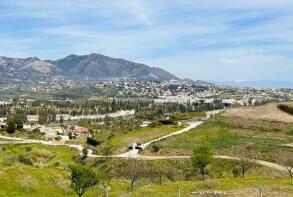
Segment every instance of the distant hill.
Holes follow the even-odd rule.
[[[85,78],[93,80],[97,80],[105,78],[125,78],[135,80],[154,80],[161,81],[173,79],[178,79],[176,76],[162,69],[148,66],[148,65],[132,62],[127,60],[114,58],[98,54],[91,54],[89,55],[70,55],[64,58],[55,61],[53,60],[47,60],[43,61],[36,57],[22,58],[14,58],[0,57],[0,73],[5,74],[15,75],[28,74],[32,73],[36,74],[52,76],[59,75],[72,79],[83,79]]]
[[[263,80],[259,81],[232,81],[214,82],[214,83],[218,85],[223,85],[239,87],[245,87],[262,88],[293,88],[293,82],[287,81],[282,81],[266,80]]]

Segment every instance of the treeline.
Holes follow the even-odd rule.
[[[293,106],[288,105],[284,104],[279,104],[277,107],[281,110],[291,115],[293,115]]]
[[[36,101],[30,102],[14,101],[11,106],[5,106],[1,107],[0,114],[5,117],[6,116],[20,115],[24,116],[29,115],[39,115],[39,123],[44,124],[54,122],[56,122],[56,114],[68,114],[73,116],[82,115],[89,115],[106,114],[116,112],[122,110],[135,110],[136,112],[135,118],[141,120],[146,120],[144,119],[153,120],[164,119],[166,114],[183,113],[200,112],[214,110],[223,108],[227,106],[220,101],[222,100],[217,100],[212,103],[206,103],[202,101],[191,103],[189,102],[185,104],[171,103],[155,103],[154,100],[144,99],[129,99],[125,100],[117,99],[108,99],[104,99],[96,100],[88,100],[66,101]],[[63,123],[63,121],[59,123]]]

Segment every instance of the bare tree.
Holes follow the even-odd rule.
[[[234,165],[235,163],[234,169],[240,170],[242,177],[243,178],[245,177],[245,173],[256,165],[257,157],[258,157],[256,153],[252,150],[253,146],[253,144],[248,144],[244,146],[240,146],[232,148],[232,151],[234,158],[235,156],[235,160]]]
[[[281,163],[286,166],[286,169],[291,179],[292,177],[293,179],[293,155],[291,154],[287,154],[285,155],[281,155],[280,158]]]
[[[146,173],[147,165],[145,161],[140,160],[136,160],[132,158],[128,160],[128,164],[126,172],[126,176],[128,176],[129,177],[131,181],[129,189],[131,191],[133,191],[134,183],[141,177]]]

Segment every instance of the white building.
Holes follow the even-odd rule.
[[[39,120],[39,115],[27,115],[27,121],[30,122],[38,122]]]

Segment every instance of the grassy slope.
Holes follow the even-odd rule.
[[[202,125],[188,132],[181,135],[172,137],[157,144],[162,148],[158,154],[179,155],[187,155],[191,154],[192,150],[198,146],[204,144],[208,145],[215,150],[218,154],[225,154],[229,151],[232,146],[243,145],[249,143],[253,143],[256,145],[254,147],[256,151],[261,153],[261,158],[270,161],[276,161],[277,156],[281,152],[290,152],[290,148],[280,147],[281,144],[288,143],[288,139],[279,139],[268,137],[263,137],[259,136],[255,137],[251,135],[244,135],[241,133],[237,133],[233,132],[233,128],[227,127],[214,120],[210,120]],[[145,153],[149,154],[151,150],[146,150]]]
[[[76,196],[70,188],[69,174],[65,167],[72,162],[71,158],[75,151],[64,147],[55,147],[36,145],[13,145],[7,146],[6,150],[0,152],[0,196],[14,197],[15,196],[47,196],[51,197],[66,196]],[[258,186],[263,186],[267,188],[265,192],[275,193],[289,196],[293,191],[293,184],[292,179],[287,179],[285,174],[266,168],[260,166],[248,172],[247,176],[244,180],[240,178],[233,178],[231,172],[231,161],[218,159],[213,162],[211,172],[206,182],[202,182],[199,177],[195,177],[190,181],[183,181],[171,182],[164,179],[163,185],[157,185],[156,182],[152,182],[148,179],[139,180],[135,185],[135,191],[131,193],[127,191],[129,184],[129,180],[113,180],[110,185],[110,196],[114,197],[121,196],[130,196],[139,197],[144,196],[149,197],[154,196],[158,197],[169,196],[176,196],[177,188],[178,183],[180,186],[182,196],[191,196],[191,192],[195,191],[212,190],[220,190],[227,191],[228,196],[239,196],[238,190],[255,192]],[[41,168],[33,166],[17,163],[6,165],[2,162],[4,157],[11,156],[25,152],[26,147],[32,147],[32,150],[46,150],[53,153],[57,156],[49,162],[49,166]],[[26,191],[25,187],[20,185],[27,182],[31,184],[30,188]],[[86,193],[85,197],[94,196],[94,191],[93,189]],[[54,166],[57,161],[62,164],[58,166]],[[100,195],[102,195],[101,189],[97,189]]]
[[[150,141],[157,138],[171,133],[181,129],[185,127],[186,126],[177,127],[179,126],[172,126],[160,125],[162,126],[153,127],[149,127],[141,129],[126,133],[123,133],[112,138],[107,142],[113,149],[114,152],[123,152],[127,150],[128,146],[132,143],[136,142],[143,143]]]

